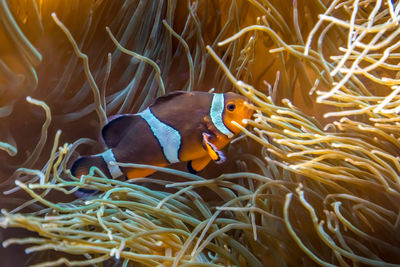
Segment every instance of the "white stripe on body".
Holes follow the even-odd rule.
[[[111,162],[116,162],[116,160],[113,151],[112,153],[112,149],[109,149],[104,152],[100,154],[107,165],[107,167],[111,175],[114,179],[124,175],[119,166],[115,164],[111,164]]]
[[[154,115],[148,107],[145,110],[138,114],[147,122],[150,127],[152,132],[159,142],[161,146],[164,155],[168,162],[172,164],[180,161],[178,154],[180,148],[181,142],[181,136],[179,132],[170,126],[162,122],[156,117]]]
[[[223,94],[214,93],[211,105],[210,112],[210,116],[213,123],[218,130],[229,138],[232,138],[234,135],[225,125],[223,121],[223,117],[222,117],[224,109],[225,102]]]

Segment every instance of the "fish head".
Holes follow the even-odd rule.
[[[234,122],[244,127],[246,126],[248,118],[249,120],[253,114],[254,110],[250,108],[248,104],[251,102],[248,99],[241,95],[230,92],[225,93],[225,105],[224,109],[223,116],[224,123],[229,130],[236,134],[240,133],[240,129]]]

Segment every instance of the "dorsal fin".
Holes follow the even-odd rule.
[[[155,99],[155,101],[149,106],[152,106],[166,102],[177,96],[185,94],[190,94],[190,92],[184,91],[175,91],[168,93]]]
[[[139,117],[135,115],[131,114],[123,114],[125,115],[120,115],[116,117],[110,121],[103,127],[102,132],[102,136],[104,141],[108,148],[113,148],[117,146],[120,141],[128,131],[128,130],[132,124],[134,124]]]

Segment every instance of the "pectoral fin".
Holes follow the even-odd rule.
[[[212,160],[213,160],[218,164],[223,163],[226,159],[222,151],[218,150],[218,149],[215,145],[210,142],[210,135],[206,133],[203,133],[203,144]]]
[[[200,171],[204,169],[211,160],[211,159],[207,154],[207,156],[197,159],[189,161],[187,165],[187,167],[190,173],[195,174],[199,173]]]

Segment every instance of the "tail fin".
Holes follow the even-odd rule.
[[[94,155],[92,156],[86,156],[78,158],[73,164],[70,170],[71,170],[72,175],[79,178],[83,175],[85,175],[89,173],[91,167],[94,166],[100,169],[106,176],[110,176],[110,174],[107,168],[107,166],[102,157],[98,155]]]
[[[110,177],[110,174],[107,168],[107,166],[102,157],[97,155],[95,156],[86,156],[78,158],[73,164],[70,170],[71,170],[72,175],[79,178],[83,175],[89,174],[90,168],[93,166],[95,166],[101,170],[106,176]],[[74,193],[76,197],[85,199],[96,194],[99,191],[81,188]]]

